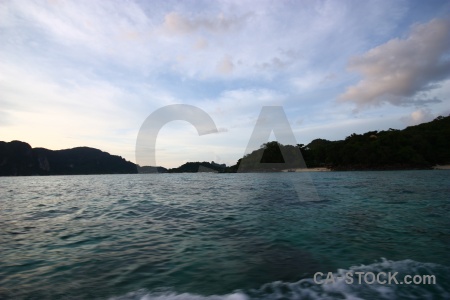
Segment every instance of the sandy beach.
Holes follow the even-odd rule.
[[[437,165],[433,167],[433,169],[438,170],[450,170],[450,165]]]
[[[317,167],[319,168],[307,168],[289,169],[284,170],[281,172],[324,172],[331,171],[331,169],[322,167]]]

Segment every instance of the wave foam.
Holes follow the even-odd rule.
[[[138,291],[129,293],[123,296],[110,298],[110,300],[249,300],[248,296],[243,293],[238,292],[230,294],[224,295],[220,295],[204,296],[193,294],[188,293],[184,293],[178,294],[174,292],[169,292],[161,293],[157,292],[152,293],[144,289]]]
[[[312,278],[308,278],[292,283],[278,281],[266,284],[258,289],[243,291],[236,291],[230,294],[205,296],[187,293],[163,292],[152,292],[145,290],[141,290],[129,293],[123,296],[111,298],[110,300],[239,300],[262,299],[354,299],[394,299],[398,298],[411,299],[450,299],[450,268],[445,266],[431,263],[422,263],[411,260],[393,261],[382,259],[381,261],[368,265],[353,266],[348,269],[338,269],[334,277],[343,276],[348,272],[372,272],[376,274],[380,272],[398,272],[397,278],[401,279],[406,275],[436,275],[436,285],[420,285],[368,284],[356,284],[348,284],[343,280],[338,280],[333,283],[319,285],[314,282]]]

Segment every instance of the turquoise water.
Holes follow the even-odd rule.
[[[450,171],[342,172],[241,174],[157,174],[35,177],[0,177],[0,299],[340,299],[357,299],[441,299],[450,298]],[[436,285],[346,284],[342,282],[320,285],[314,283],[313,277],[316,272],[340,274],[346,270],[398,272],[402,274],[432,274],[436,276]],[[295,188],[294,184],[309,179],[315,188],[303,189]]]

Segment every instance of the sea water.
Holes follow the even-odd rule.
[[[450,170],[429,171],[212,174],[208,173],[22,177],[0,177],[0,299],[333,299],[450,299]],[[314,279],[316,272],[338,275],[356,271],[367,272],[398,272],[400,277],[406,275],[435,275],[435,284],[350,284],[340,281],[317,284]],[[306,181],[312,183],[313,188],[303,189],[295,184]]]

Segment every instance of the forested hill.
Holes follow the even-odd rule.
[[[119,156],[112,155],[97,149],[86,147],[79,147],[71,149],[59,150],[54,151],[43,148],[32,148],[29,144],[20,141],[4,142],[0,141],[0,176],[37,175],[68,175],[91,174],[120,174],[137,173],[137,168],[135,164],[126,160]]]
[[[431,122],[409,127],[403,130],[390,129],[386,131],[372,131],[362,134],[352,134],[344,140],[332,141],[317,138],[307,145],[300,144],[296,145],[301,151],[307,167],[328,167],[335,170],[383,170],[406,169],[427,169],[438,164],[450,164],[450,116],[444,117],[440,116]],[[258,149],[244,158],[252,160],[260,150],[265,152],[261,162],[272,163],[277,167],[284,161],[279,147],[293,147],[288,145],[281,145],[276,142],[271,142],[263,145]],[[227,168],[227,172],[236,172],[240,164],[241,158],[236,165]]]
[[[226,166],[225,164],[218,164],[213,161],[211,163],[209,162],[188,162],[176,168],[169,169],[168,172],[171,173],[217,173],[222,172],[225,170]]]
[[[300,149],[307,167],[328,167],[335,170],[366,170],[427,169],[439,164],[450,164],[450,116],[437,118],[431,122],[409,127],[403,130],[371,131],[364,134],[352,134],[344,140],[332,141],[317,138],[307,145],[281,145],[276,142],[269,142],[245,157],[250,164],[269,163],[268,171],[279,171],[286,167],[281,150],[284,146],[283,153],[291,153],[296,146]],[[20,141],[4,142],[0,141],[0,176],[35,175],[67,175],[90,174],[129,174],[138,172],[136,165],[119,156],[113,155],[94,148],[82,147],[55,151],[42,148],[32,148],[29,144]],[[229,167],[211,162],[191,162],[174,169],[166,169],[158,166],[158,172],[168,172],[172,173],[185,172],[237,172],[241,158],[236,165]],[[140,167],[140,171],[144,173],[155,167]]]

